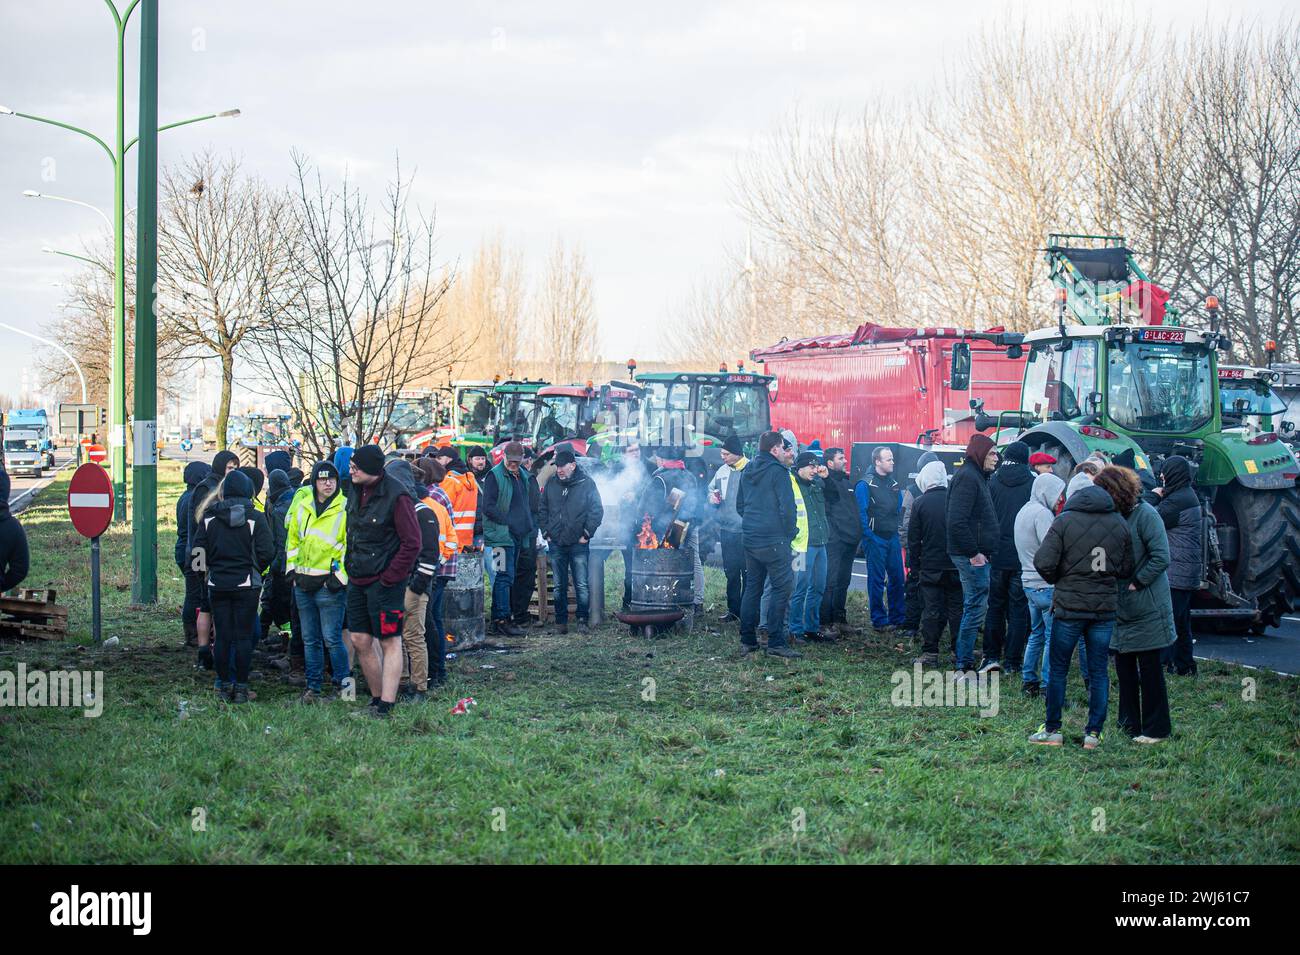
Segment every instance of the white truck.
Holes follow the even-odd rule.
[[[46,465],[46,456],[41,448],[43,437],[39,431],[19,428],[7,428],[4,433],[4,460],[5,470],[12,475],[23,473],[28,473],[40,478]]]

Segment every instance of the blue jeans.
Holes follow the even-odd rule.
[[[792,635],[807,634],[816,635],[820,629],[820,608],[826,585],[827,563],[827,550],[825,546],[809,546],[806,552],[795,552],[794,559],[795,573],[794,589],[788,614],[788,628]]]
[[[1022,679],[1025,684],[1036,683],[1045,684],[1049,681],[1050,665],[1050,654],[1048,650],[1053,621],[1052,602],[1054,587],[1049,586],[1044,588],[1025,588],[1024,593],[1027,601],[1030,625],[1022,671]]]
[[[514,582],[519,546],[501,547],[492,547],[492,557],[491,564],[495,572],[491,574],[492,602],[492,620],[497,621],[508,621],[511,616],[511,590]]]
[[[770,575],[765,583],[760,604],[760,615],[759,628],[770,633],[770,608],[772,597],[772,579]]]
[[[332,592],[325,585],[312,594],[294,586],[294,598],[297,603],[304,646],[304,659],[307,688],[319,692],[322,687],[325,653],[328,652],[335,687],[350,675],[347,651],[343,644],[342,633],[346,604],[346,589]]]
[[[576,613],[579,622],[586,624],[589,618],[589,544],[574,544],[570,545],[552,545],[549,552],[549,559],[555,574],[552,601],[556,624],[567,625],[568,618],[567,597],[570,574],[572,574],[577,606]]]
[[[959,555],[950,555],[959,575],[963,592],[963,607],[961,627],[957,640],[956,652],[958,670],[973,669],[976,638],[985,620],[988,603],[991,568],[988,562],[978,568],[970,564],[970,558]]]
[[[425,637],[430,677],[444,678],[446,673],[445,664],[447,642],[442,610],[445,591],[450,578],[443,576],[435,576],[430,584],[425,614]]]
[[[872,625],[878,629],[886,625],[901,626],[905,618],[905,581],[900,539],[897,533],[884,537],[866,531],[863,541],[866,558],[868,579],[867,587]]]
[[[1089,710],[1085,731],[1100,732],[1105,722],[1108,704],[1109,677],[1108,672],[1108,652],[1115,625],[1115,619],[1097,621],[1056,618],[1053,622],[1050,644],[1050,677],[1046,701],[1046,728],[1049,733],[1060,729],[1066,681],[1075,646],[1082,640],[1086,646],[1087,673],[1089,688]]]

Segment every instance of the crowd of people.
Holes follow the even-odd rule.
[[[952,475],[932,451],[920,456],[915,479],[905,487],[895,478],[893,450],[878,446],[862,479],[851,487],[843,448],[798,447],[789,431],[763,434],[755,461],[731,451],[710,483],[710,501],[718,508],[728,607],[724,620],[738,618],[742,653],[757,651],[765,635],[767,654],[799,658],[798,644],[834,641],[851,631],[844,607],[857,552],[865,555],[869,614],[874,631],[920,639],[919,666],[938,668],[944,627],[951,638],[953,679],[973,682],[993,671],[1019,675],[1025,695],[1044,698],[1045,719],[1031,743],[1060,746],[1066,679],[1076,651],[1089,703],[1082,741],[1087,750],[1100,745],[1108,709],[1112,654],[1119,686],[1118,725],[1138,743],[1159,742],[1172,733],[1165,674],[1194,675],[1189,603],[1204,574],[1200,532],[1201,504],[1192,486],[1191,463],[1179,456],[1164,458],[1157,477],[1094,454],[1076,466],[1067,483],[1055,473],[1056,458],[1016,440],[999,452],[986,434],[973,435]]]
[[[1100,744],[1108,706],[1110,656],[1115,655],[1121,728],[1140,742],[1158,741],[1171,733],[1165,673],[1193,674],[1189,603],[1202,578],[1199,505],[1188,460],[1169,456],[1149,488],[1134,469],[1093,456],[1078,465],[1067,482],[1055,473],[1056,459],[1014,441],[999,452],[987,435],[975,434],[953,474],[931,451],[921,456],[912,482],[899,483],[891,448],[876,448],[861,479],[852,483],[845,449],[799,444],[791,431],[763,433],[752,460],[733,436],[721,448],[722,463],[707,482],[697,480],[680,449],[658,448],[645,463],[635,442],[605,468],[625,475],[612,547],[623,551],[626,569],[641,536],[675,540],[692,557],[695,612],[705,610],[700,528],[709,507],[716,523],[726,584],[726,607],[718,622],[738,625],[741,650],[799,659],[802,645],[860,633],[847,619],[847,598],[858,553],[865,557],[870,622],[874,631],[919,638],[922,667],[939,667],[944,628],[950,635],[954,680],[974,680],[993,670],[1019,674],[1024,694],[1045,699],[1045,720],[1031,742],[1060,746],[1065,684],[1076,650],[1089,701],[1084,747]],[[266,455],[265,469],[245,467],[228,451],[184,468],[186,491],[178,503],[176,557],[187,582],[183,619],[200,667],[215,670],[219,693],[236,704],[253,698],[248,678],[256,660],[284,671],[306,704],[345,692],[358,667],[371,696],[368,712],[383,717],[400,701],[418,702],[447,679],[443,598],[464,554],[482,554],[491,634],[518,637],[538,619],[531,614],[539,546],[547,551],[555,631],[568,634],[570,585],[578,629],[589,627],[589,550],[607,515],[595,478],[567,444],[541,457],[510,441],[494,466],[483,448],[432,447],[418,457],[347,444],[303,474],[282,450]],[[631,601],[631,575],[625,572],[624,603]]]

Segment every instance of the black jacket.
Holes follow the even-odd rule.
[[[286,524],[289,507],[295,491],[286,473],[279,469],[275,469],[269,474],[265,512],[269,522],[275,549],[275,557],[271,568],[273,572],[283,574],[286,564],[287,528]]]
[[[830,541],[845,544],[858,544],[861,539],[857,503],[847,473],[830,470],[824,482],[825,507],[827,520],[830,527],[829,536]]]
[[[199,519],[193,545],[200,550],[206,565],[208,586],[215,590],[261,589],[262,576],[274,559],[275,550],[268,519],[253,507],[251,499],[232,497],[213,503]]]
[[[583,536],[590,541],[603,521],[604,510],[595,482],[578,466],[567,481],[554,474],[543,489],[539,521],[542,534],[552,544],[562,546],[576,545]]]
[[[969,558],[979,554],[992,558],[998,550],[1000,535],[1000,526],[988,486],[988,478],[980,465],[967,458],[956,470],[949,483],[947,499],[947,546],[951,554]]]
[[[948,553],[947,538],[947,507],[948,489],[942,486],[929,489],[920,495],[913,504],[908,528],[907,552],[909,567],[920,570],[922,582],[934,582],[934,575],[945,572],[955,572],[955,567]]]
[[[996,570],[1019,570],[1021,566],[1014,538],[1015,519],[1020,510],[1029,500],[1035,474],[1026,463],[1008,462],[997,469],[988,481],[990,497],[998,519],[999,531],[998,548],[992,556],[992,567]]]
[[[1164,461],[1160,469],[1160,475],[1164,481],[1164,493],[1153,502],[1167,532],[1170,555],[1168,577],[1171,588],[1186,590],[1197,590],[1204,575],[1201,526],[1203,517],[1201,503],[1192,485],[1192,473],[1190,463],[1182,456],[1172,456]]]
[[[21,524],[10,512],[8,503],[11,489],[11,481],[8,473],[0,469],[0,592],[6,591],[16,586],[26,578],[29,570],[29,553],[27,540]]]
[[[177,536],[174,552],[175,561],[183,573],[189,571],[190,560],[188,553],[194,511],[192,506],[195,489],[211,472],[211,467],[205,462],[194,461],[188,463],[183,472],[183,478],[187,488],[178,500],[176,508]]]
[[[881,475],[873,468],[858,485],[864,490],[865,501],[859,496],[858,505],[861,529],[864,533],[869,531],[880,537],[890,537],[898,532],[902,517],[902,487],[892,475]]]
[[[743,542],[746,547],[761,547],[775,545],[790,546],[797,533],[797,517],[794,490],[789,471],[769,452],[759,452],[741,473],[741,482],[737,502],[737,511],[742,519]]]
[[[1069,497],[1062,513],[1053,523],[1034,557],[1034,567],[1047,583],[1054,585],[1053,612],[1058,619],[1107,620],[1117,618],[1119,586],[1134,574],[1133,546],[1127,522],[1118,512],[1110,495],[1100,487],[1090,486],[1077,491]]]

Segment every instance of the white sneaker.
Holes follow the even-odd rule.
[[[1152,737],[1144,735],[1140,735],[1133,738],[1133,742],[1143,744],[1154,744],[1163,742],[1166,738]]]
[[[986,660],[980,667],[978,671],[979,674],[985,674],[994,670],[1001,671],[1003,668],[999,661],[995,660]]]

